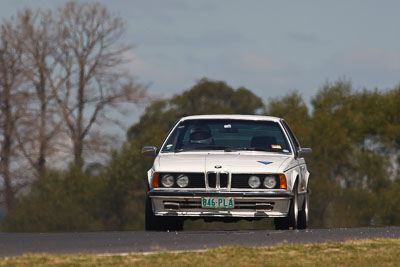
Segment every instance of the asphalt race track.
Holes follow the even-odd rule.
[[[227,245],[268,246],[285,243],[314,243],[330,241],[342,241],[352,239],[375,238],[400,238],[400,227],[391,227],[389,228],[351,228],[329,229],[313,229],[297,231],[254,230],[248,231],[194,231],[172,232],[145,232],[141,231],[129,232],[103,232],[81,233],[33,233],[29,234],[21,233],[14,234],[0,233],[0,256],[14,256],[26,253],[55,253],[59,254],[74,253],[87,253],[104,254],[164,251],[202,250]]]

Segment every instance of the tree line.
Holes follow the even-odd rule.
[[[131,47],[122,42],[124,27],[123,21],[100,4],[89,4],[70,1],[56,10],[23,10],[0,26],[0,198],[6,209],[6,214],[0,223],[0,230],[14,232],[135,230],[144,228],[144,207],[147,188],[146,172],[151,167],[153,159],[141,156],[141,148],[146,145],[160,146],[168,131],[180,117],[197,114],[254,114],[284,117],[297,136],[302,146],[313,148],[313,156],[306,160],[311,174],[310,227],[342,227],[395,225],[400,223],[400,201],[397,197],[400,192],[400,86],[385,90],[355,89],[347,79],[324,83],[307,106],[300,93],[295,92],[265,101],[246,87],[233,88],[226,82],[203,78],[181,93],[166,99],[152,100],[141,85],[123,68],[125,56]],[[121,147],[113,147],[113,139],[104,130],[109,123],[118,123],[112,113],[121,112],[120,118],[127,116],[121,103],[150,103],[138,121],[126,131],[126,140]],[[255,222],[243,222],[227,225],[220,223],[204,224],[197,221],[185,224],[186,229],[230,228],[273,228],[269,219]],[[88,163],[101,153],[109,158],[101,163]]]
[[[72,163],[67,170],[50,170],[34,184],[28,193],[19,195],[16,207],[6,215],[2,223],[2,231],[83,231],[106,230],[136,230],[144,228],[144,205],[147,188],[146,172],[151,167],[153,159],[141,156],[141,148],[145,145],[160,146],[167,132],[180,117],[193,114],[258,114],[284,117],[298,137],[302,147],[313,147],[313,156],[306,161],[311,172],[310,185],[312,192],[310,200],[310,227],[346,227],[396,225],[400,223],[400,204],[397,196],[400,192],[400,175],[398,166],[400,162],[400,111],[400,86],[389,90],[355,90],[350,82],[341,80],[323,85],[312,99],[309,107],[298,92],[293,92],[281,97],[270,99],[266,102],[246,88],[233,88],[223,81],[216,81],[203,78],[191,88],[170,98],[154,101],[148,106],[138,122],[127,131],[127,139],[121,149],[115,149],[106,163],[84,168]],[[268,219],[255,222],[241,222],[234,224],[191,222],[185,224],[186,229],[267,228],[274,227]]]

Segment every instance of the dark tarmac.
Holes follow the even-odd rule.
[[[0,256],[14,256],[29,253],[54,253],[58,254],[81,253],[107,254],[122,253],[139,253],[144,252],[167,251],[204,250],[210,248],[229,245],[262,246],[270,246],[279,244],[296,243],[317,243],[331,241],[342,241],[354,239],[377,238],[400,238],[400,227],[391,227],[387,228],[350,228],[328,229],[291,230],[287,231],[263,230],[235,231],[193,231],[171,232],[146,232],[142,231],[122,232],[101,232],[79,233],[18,233],[14,234],[0,233]]]

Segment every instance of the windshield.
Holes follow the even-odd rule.
[[[188,120],[180,122],[168,138],[160,152],[179,152],[197,150],[216,150],[233,151],[242,150],[263,151],[283,153],[291,153],[287,140],[278,122],[266,121],[236,120],[226,119],[203,119],[199,120]]]

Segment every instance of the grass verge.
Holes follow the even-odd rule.
[[[57,255],[53,254],[27,254],[17,257],[0,257],[0,266],[219,266],[244,266],[248,267],[253,266],[372,266],[400,266],[400,239],[366,239],[342,242],[332,242],[317,244],[291,245],[287,244],[269,247],[255,247],[233,246],[221,247],[203,252],[183,252],[179,253],[169,252],[163,252],[152,254],[130,254],[123,256],[105,256],[90,254]]]

